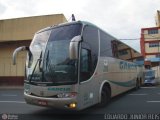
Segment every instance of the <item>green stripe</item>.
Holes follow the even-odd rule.
[[[124,87],[131,87],[135,86],[135,80],[132,80],[124,82],[118,82],[109,80],[109,82],[110,82],[117,85]]]

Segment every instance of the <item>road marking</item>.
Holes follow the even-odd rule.
[[[11,97],[15,97],[19,95],[14,94],[3,94],[0,96]]]
[[[158,88],[156,87],[140,87],[143,88],[151,89],[154,88]]]
[[[131,95],[148,95],[146,94],[128,94]]]
[[[24,101],[0,101],[0,103],[27,103]]]
[[[149,103],[160,103],[160,101],[146,101]]]

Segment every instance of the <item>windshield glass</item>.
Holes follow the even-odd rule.
[[[35,35],[31,43],[30,48],[30,54],[28,54],[27,60],[26,64],[27,70],[26,69],[27,80],[30,80],[32,75],[32,79],[37,80],[35,81],[39,81],[41,80],[36,78],[39,78],[41,76],[41,72],[40,74],[39,69],[37,65],[36,66],[36,62],[38,65],[39,59],[41,56],[42,58],[42,53],[44,53],[45,47],[48,39],[51,32],[51,30],[46,31],[42,32],[35,34]]]
[[[42,33],[37,33],[34,37],[30,46],[30,50],[32,54],[34,57],[33,56],[34,61],[33,59],[34,63],[39,57],[42,51],[46,50],[45,49],[46,44],[48,39],[51,32],[51,30],[47,30],[49,31],[40,32]]]
[[[155,72],[153,71],[146,71],[145,76],[154,76]]]
[[[76,79],[77,75],[77,61],[75,60],[70,60],[69,57],[69,45],[72,38],[81,34],[81,25],[79,24],[73,24],[75,25],[71,25],[60,27],[53,29],[46,47],[43,66],[44,70],[44,79],[46,82],[61,83],[67,83],[74,82],[78,79]]]
[[[41,74],[38,73],[40,73],[39,64],[39,62],[35,61],[35,69],[34,73],[32,76],[31,82],[32,81],[37,82],[41,81],[42,82],[49,82],[57,84],[74,83],[77,81],[77,60],[71,60],[69,57],[69,48],[70,42],[72,38],[81,34],[81,24],[71,24],[73,25],[69,25],[57,27],[52,29],[50,35],[49,35],[47,44],[43,46],[39,47],[39,53],[40,54],[36,55],[38,59],[37,60],[42,57],[42,63],[41,63],[43,67],[42,68]],[[45,48],[45,53],[41,52],[41,50],[43,51],[44,49],[42,48]],[[36,63],[37,63],[38,63],[37,66]]]

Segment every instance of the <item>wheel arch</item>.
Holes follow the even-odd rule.
[[[99,103],[101,100],[101,94],[103,87],[108,87],[110,91],[111,96],[112,95],[111,86],[108,80],[104,80],[101,84],[99,91]]]

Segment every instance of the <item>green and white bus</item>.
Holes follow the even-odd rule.
[[[24,89],[24,93],[25,101],[29,104],[37,105],[42,106],[49,106],[57,108],[64,109],[81,110],[87,108],[96,104],[100,104],[102,106],[106,105],[112,97],[127,91],[133,88],[137,88],[141,85],[143,77],[143,67],[138,66],[136,63],[137,59],[142,57],[141,54],[131,48],[127,45],[108,34],[101,29],[90,23],[82,21],[73,21],[75,22],[65,23],[59,25],[48,27],[37,32],[34,37],[29,47],[23,46],[16,49],[13,54],[13,59],[14,65],[16,62],[16,56],[19,51],[26,50],[27,52],[27,57],[25,71]]]

